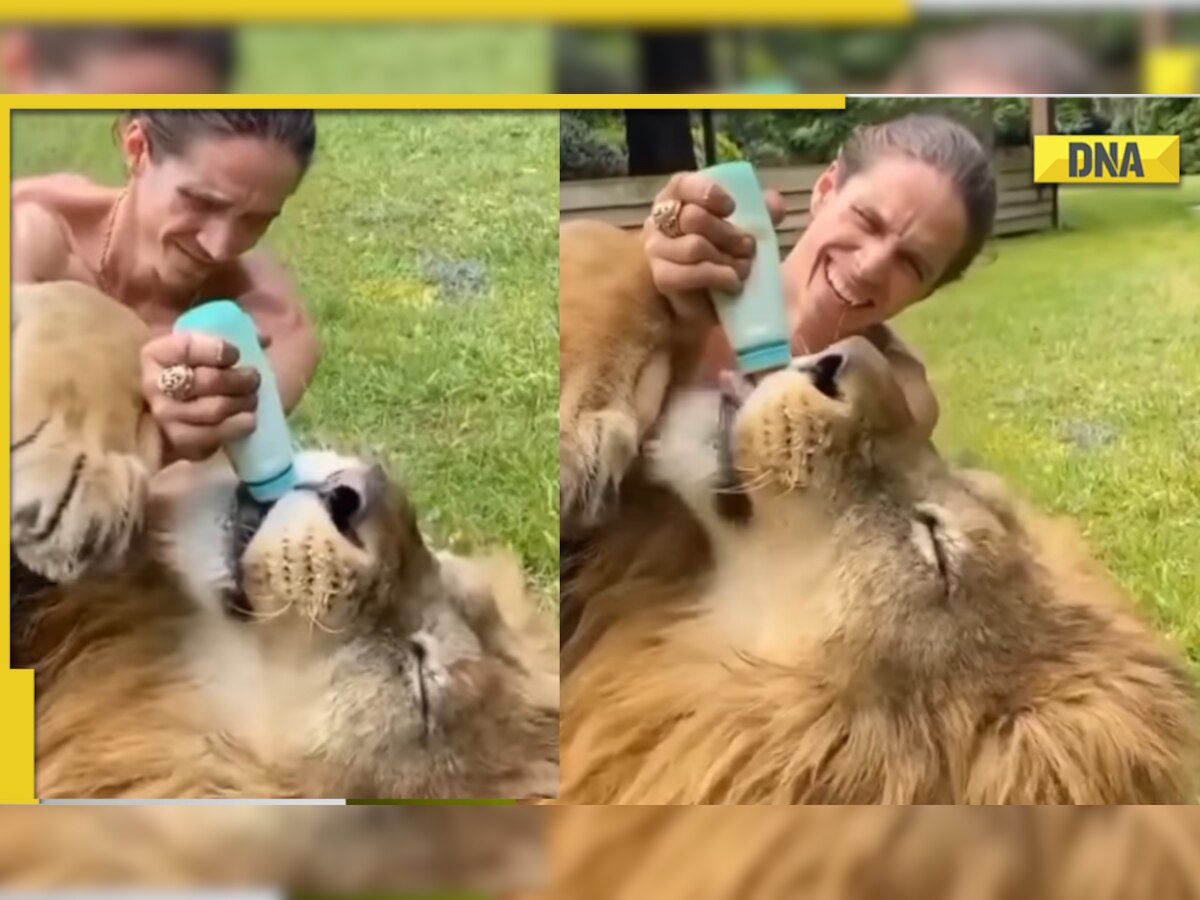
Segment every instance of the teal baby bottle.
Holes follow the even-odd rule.
[[[257,394],[256,429],[249,436],[228,442],[225,450],[236,473],[254,499],[264,503],[274,502],[295,485],[296,477],[291,437],[274,373],[261,346],[252,318],[230,300],[218,300],[205,303],[186,312],[175,322],[175,330],[205,333],[222,339],[239,349],[239,365],[256,368],[261,378]]]
[[[742,160],[719,164],[702,170],[702,174],[716,181],[733,199],[736,207],[728,221],[752,234],[757,245],[749,276],[740,295],[730,295],[717,291],[710,292],[716,311],[737,356],[739,366],[744,372],[753,373],[786,367],[792,359],[778,241],[758,178],[751,163]]]

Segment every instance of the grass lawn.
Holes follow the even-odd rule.
[[[325,349],[321,369],[293,419],[302,441],[379,454],[404,479],[430,533],[465,549],[500,544],[518,550],[547,602],[556,602],[558,573],[557,353],[557,113],[319,113],[317,161],[266,241],[292,271],[313,314]],[[51,171],[78,171],[115,184],[121,170],[110,134],[112,115],[30,113],[13,116],[13,177]]]
[[[1064,231],[996,241],[966,278],[902,317],[898,329],[924,352],[944,413],[936,438],[943,450],[999,472],[1044,507],[1075,518],[1095,549],[1156,622],[1182,644],[1200,674],[1200,386],[1200,176],[1179,186],[1071,188],[1061,192]]]
[[[248,93],[482,92],[536,93],[551,90],[552,31],[548,26],[516,24],[412,24],[390,23],[359,25],[324,24],[249,25],[239,30],[241,69],[234,90]]]

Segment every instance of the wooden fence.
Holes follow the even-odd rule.
[[[1056,185],[1033,182],[1033,160],[1030,146],[998,150],[993,156],[999,195],[994,234],[998,236],[1049,230],[1055,227]],[[663,176],[609,178],[560,182],[560,220],[601,219],[631,230],[640,229],[649,212],[654,197],[667,179]],[[789,252],[807,224],[813,184],[823,170],[824,166],[765,168],[758,171],[764,185],[782,192],[787,212],[778,232],[782,254]]]

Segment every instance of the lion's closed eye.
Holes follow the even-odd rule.
[[[953,540],[939,513],[932,507],[922,505],[914,509],[913,528],[913,542],[922,558],[935,570],[942,584],[944,593],[949,593],[954,577],[957,561],[953,556]]]

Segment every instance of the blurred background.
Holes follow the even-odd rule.
[[[506,93],[793,92],[985,94],[1188,93],[1200,91],[1200,10],[1153,3],[1101,10],[1049,4],[1012,12],[968,12],[964,2],[951,11],[916,11],[907,22],[874,26],[718,27],[689,30],[559,27],[542,24],[263,24],[221,29],[158,29],[111,27],[8,27],[0,37],[0,79],[6,92],[501,92]]]

